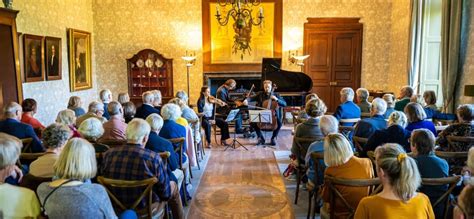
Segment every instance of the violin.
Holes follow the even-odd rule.
[[[239,100],[235,100],[234,102],[238,108],[239,107],[245,105],[246,105],[245,100],[249,97],[253,90],[255,86],[254,85],[253,83],[248,93],[244,95],[246,96],[243,97],[245,97],[243,101]]]
[[[273,111],[272,112],[272,123],[266,123],[260,124],[260,128],[263,130],[275,130],[277,127],[277,120],[276,111],[279,110],[279,106],[277,101],[273,100],[272,97],[274,94],[274,90],[278,88],[277,87],[276,84],[272,84],[272,88],[269,95],[269,98],[262,103],[262,108]]]
[[[208,101],[211,103],[216,104],[222,107],[222,106],[226,106],[227,104],[227,103],[211,95],[208,97]]]

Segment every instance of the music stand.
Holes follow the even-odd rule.
[[[243,147],[245,150],[249,150],[235,138],[237,134],[235,130],[234,131],[233,140],[231,144],[226,146],[227,147],[223,150],[225,151],[229,148],[235,149],[239,146]],[[240,110],[239,109],[235,109],[230,111],[225,121],[226,122],[228,123],[234,121],[235,124],[235,121],[236,117]]]
[[[272,111],[270,110],[264,109],[266,110],[249,110],[250,123],[251,122],[257,123],[261,125],[263,123],[272,123]],[[264,140],[266,141],[266,134],[265,132]]]

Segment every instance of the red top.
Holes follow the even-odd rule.
[[[38,120],[28,114],[24,113],[22,115],[21,122],[27,124],[31,125],[35,130],[41,129],[41,130],[45,128]]]

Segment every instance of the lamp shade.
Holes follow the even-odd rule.
[[[474,85],[465,85],[464,92],[464,96],[469,96],[473,97],[474,95]]]

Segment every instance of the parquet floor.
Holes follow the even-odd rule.
[[[249,150],[239,148],[235,150],[231,149],[224,151],[224,147],[214,147],[198,189],[195,194],[187,218],[294,218],[294,214],[291,202],[288,198],[283,180],[275,159],[273,152],[276,149],[259,147],[255,146],[255,139],[239,139]],[[289,130],[282,130],[278,141],[277,150],[290,147],[291,139],[289,139],[291,135]]]

